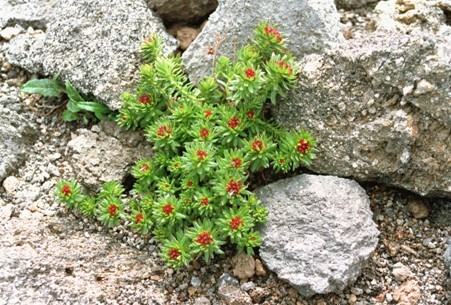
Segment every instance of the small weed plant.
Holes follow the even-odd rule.
[[[105,105],[96,101],[86,101],[73,86],[68,80],[66,82],[64,87],[58,79],[58,74],[56,76],[50,79],[34,79],[29,81],[20,88],[22,92],[50,97],[59,97],[63,94],[67,94],[68,100],[65,110],[62,115],[63,120],[68,122],[81,119],[86,123],[91,119],[95,118],[101,121],[106,120],[112,117],[114,118],[114,113]]]
[[[213,75],[205,78],[196,85],[191,84],[184,73],[180,56],[163,55],[161,39],[153,35],[142,44],[142,52],[148,62],[141,67],[141,78],[134,93],[123,93],[123,105],[117,117],[118,124],[127,130],[143,129],[148,140],[153,146],[154,153],[151,159],[143,158],[137,161],[131,172],[136,180],[132,199],[126,199],[121,184],[113,181],[105,184],[97,196],[87,196],[76,181],[60,181],[57,185],[57,196],[67,207],[80,210],[84,215],[97,218],[106,226],[114,226],[123,222],[144,234],[152,233],[161,245],[161,256],[170,265],[177,267],[188,265],[194,259],[201,257],[208,263],[215,254],[222,254],[221,246],[228,242],[236,245],[238,250],[253,254],[253,249],[262,242],[255,225],[267,221],[267,211],[248,187],[248,178],[254,173],[270,167],[277,172],[287,172],[295,169],[302,164],[309,164],[314,157],[316,142],[307,131],[287,131],[273,122],[265,120],[265,103],[275,104],[279,96],[284,97],[287,90],[296,86],[297,72],[293,56],[285,49],[282,34],[274,27],[264,22],[256,28],[254,39],[236,54],[236,62],[224,57],[216,58],[215,52],[208,52],[204,56],[214,56]]]

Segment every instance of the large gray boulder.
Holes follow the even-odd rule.
[[[274,111],[277,120],[287,128],[307,128],[318,141],[318,157],[310,167],[315,172],[382,182],[407,189],[423,195],[434,196],[451,196],[451,179],[449,161],[451,157],[450,142],[450,121],[451,88],[449,81],[451,74],[451,27],[448,31],[434,36],[423,32],[407,35],[397,33],[377,32],[355,40],[326,54],[305,56],[300,62],[300,87]]]
[[[59,73],[63,80],[69,80],[82,93],[94,96],[105,103],[113,109],[120,108],[119,96],[122,92],[130,89],[137,77],[137,73],[140,63],[139,46],[144,39],[151,34],[155,33],[161,36],[165,42],[165,52],[172,52],[176,47],[176,41],[166,33],[160,19],[154,15],[143,0],[70,0],[56,2],[53,8],[53,15],[46,25],[45,34],[33,34],[27,33],[18,36],[6,45],[6,54],[10,63],[20,66],[32,72],[48,75]]]
[[[282,6],[280,2],[272,0],[266,1],[253,0],[245,1],[220,0],[218,8],[210,17],[203,30],[197,38],[183,55],[183,61],[191,81],[198,82],[204,77],[211,74],[212,68],[213,56],[208,54],[209,47],[214,46],[219,34],[221,40],[225,38],[217,55],[223,55],[233,58],[234,52],[234,36],[236,36],[236,50],[247,43],[254,30],[260,22],[269,21],[273,24],[280,24],[279,29],[283,32],[289,48],[295,56],[301,56],[322,51],[333,48],[335,45],[344,41],[339,25],[339,18],[333,0],[317,0],[285,1]]]
[[[338,293],[357,279],[367,259],[376,248],[379,232],[376,225],[372,219],[372,213],[369,206],[369,199],[365,192],[356,182],[341,178],[326,176],[301,175],[293,178],[279,181],[256,190],[255,192],[269,212],[269,220],[263,227],[261,232],[262,240],[260,255],[265,264],[281,278],[289,281],[301,295],[309,297],[317,293],[322,294],[332,292]]]
[[[104,122],[99,125],[95,125],[91,130],[83,129],[78,129],[78,135],[68,142],[66,155],[71,156],[69,159],[70,164],[74,170],[77,180],[86,187],[92,189],[99,188],[101,183],[114,180],[119,181],[123,181],[130,172],[133,165],[141,158],[151,156],[151,148],[147,144],[143,136],[140,132],[123,132],[115,122]]]
[[[35,126],[31,125],[27,117],[20,113],[20,99],[18,89],[9,87],[6,85],[0,88],[0,183],[12,172],[17,169],[20,163],[26,159],[29,148],[34,143],[37,138],[37,131]]]

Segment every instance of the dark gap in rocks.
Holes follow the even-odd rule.
[[[449,26],[451,26],[451,10],[448,10],[444,8],[442,9],[445,16],[445,24]]]
[[[35,30],[41,30],[46,33],[47,27],[47,21],[45,20],[24,20],[10,19],[3,28],[10,27],[15,27],[17,24],[26,30],[30,27],[31,27]]]
[[[122,184],[124,188],[126,193],[129,194],[131,190],[132,190],[134,185],[136,181],[136,179],[129,173],[123,178],[122,183]]]
[[[179,41],[180,45],[176,53],[183,53],[195,39],[201,31],[205,23],[209,17],[218,7],[218,0],[198,1],[185,1],[180,0],[162,1],[157,2],[150,0],[148,0],[148,6],[156,15],[160,17],[168,33],[170,34]]]

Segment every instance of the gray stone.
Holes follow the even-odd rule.
[[[121,181],[127,176],[135,162],[142,157],[150,157],[151,150],[140,132],[124,132],[113,122],[101,123],[101,130],[97,133],[84,129],[78,129],[79,135],[67,143],[67,155],[71,156],[69,160],[78,180],[87,188],[95,189],[99,187],[101,183],[114,180]]]
[[[7,94],[0,93],[0,183],[12,172],[16,170],[21,162],[25,160],[28,154],[29,147],[33,144],[37,137],[37,132],[34,126],[29,123],[27,118],[18,112],[18,108],[14,105],[20,104],[17,89]]]
[[[446,251],[445,250],[444,258],[445,262],[449,269],[449,273],[451,276],[451,237],[449,240],[449,244]]]
[[[4,206],[1,206],[0,204],[0,222],[5,222],[9,220],[10,219],[14,209],[14,207],[12,204],[8,204]]]
[[[335,0],[335,5],[336,3],[337,8],[344,9],[348,10],[353,9],[361,8],[367,6],[371,4],[377,3],[380,0]]]
[[[279,30],[284,33],[284,38],[287,42],[287,46],[296,57],[329,49],[344,41],[339,25],[338,15],[334,4],[332,0],[315,1],[317,0],[287,1],[281,6],[280,1],[271,0],[262,2],[258,0],[242,1],[220,0],[218,8],[210,17],[204,28],[197,38],[183,55],[183,60],[191,81],[198,82],[204,77],[211,74],[212,68],[213,56],[207,54],[210,47],[215,45],[218,34],[225,39],[220,48],[218,54],[233,58],[234,52],[234,36],[236,36],[237,50],[248,42],[259,22],[268,20],[273,24],[280,24]]]
[[[319,142],[317,158],[309,168],[323,174],[351,177],[361,180],[374,180],[410,190],[423,195],[436,196],[451,196],[451,186],[449,162],[451,155],[449,144],[451,89],[448,81],[451,76],[451,28],[446,32],[435,35],[424,33],[409,35],[382,32],[370,33],[361,39],[356,39],[325,54],[305,56],[300,62],[300,86],[274,111],[277,121],[289,128],[303,128],[310,131]],[[432,84],[434,89],[422,90],[420,95],[415,93],[423,79]]]
[[[243,283],[240,287],[240,289],[246,292],[250,291],[251,290],[255,289],[256,286],[255,283],[251,282],[245,282],[247,283]]]
[[[260,255],[266,266],[281,278],[287,280],[301,295],[309,297],[317,293],[322,294],[332,292],[339,293],[347,286],[356,280],[367,260],[376,247],[379,233],[376,225],[372,220],[372,213],[369,206],[369,199],[365,192],[356,182],[341,178],[326,176],[301,175],[296,177],[279,181],[256,190],[255,192],[269,212],[268,221],[261,229],[262,244],[260,250]]]
[[[238,287],[239,286],[239,282],[237,278],[234,277],[227,273],[223,273],[220,277],[217,284],[218,287],[221,287],[225,285],[230,285]]]
[[[250,296],[245,292],[234,286],[228,285],[223,285],[225,286],[221,286],[218,290],[218,294],[224,301],[226,305],[253,305],[252,300]]]
[[[254,276],[255,274],[255,262],[254,258],[250,255],[246,255],[246,253],[242,252],[232,257],[231,261],[233,268],[233,274],[239,278],[241,280],[250,278]]]
[[[210,305],[211,303],[209,299],[205,297],[199,297],[195,299],[194,304],[195,305]]]
[[[129,0],[70,0],[68,1],[58,1],[54,6],[54,12],[43,34],[35,33],[22,34],[13,39],[5,46],[7,59],[10,63],[20,66],[32,72],[47,75],[53,75],[59,73],[63,81],[68,80],[83,94],[91,95],[104,102],[112,109],[116,109],[120,107],[119,97],[122,92],[130,89],[138,78],[138,67],[141,63],[141,57],[139,53],[139,46],[146,37],[154,33],[159,35],[163,38],[165,45],[165,52],[172,52],[176,47],[176,40],[166,33],[160,19],[154,16],[143,0],[139,1]]]
[[[204,19],[216,9],[218,5],[218,0],[147,0],[150,8],[167,23],[177,23],[194,24]]]
[[[409,268],[403,264],[399,262],[394,265],[393,264],[393,268],[392,273],[396,280],[401,281],[401,282],[405,280],[409,277],[413,275],[413,274]]]
[[[23,29],[20,27],[8,27],[0,31],[0,36],[6,40],[8,40],[8,41],[19,34]]]
[[[17,189],[19,185],[19,181],[16,177],[12,176],[9,176],[4,180],[2,185],[5,190],[7,194],[11,194]]]
[[[192,286],[198,288],[196,287],[200,287],[202,283],[200,279],[198,277],[194,276],[192,276],[191,279],[191,284]]]

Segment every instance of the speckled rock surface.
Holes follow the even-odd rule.
[[[308,297],[318,293],[340,292],[356,280],[369,257],[375,249],[378,242],[379,231],[373,221],[367,194],[356,182],[341,178],[325,176],[301,175],[296,177],[279,181],[255,190],[256,194],[269,211],[268,221],[263,227],[261,232],[262,242],[260,253],[261,258],[270,270],[276,272],[279,277],[289,281],[301,295]]]
[[[192,24],[200,21],[206,17],[216,9],[218,5],[218,0],[147,0],[150,8],[167,23],[188,23]]]
[[[278,121],[287,127],[308,129],[318,140],[318,157],[310,168],[316,172],[347,177],[351,176],[361,180],[375,180],[407,189],[423,195],[451,196],[451,179],[449,161],[451,157],[450,142],[450,116],[451,88],[448,81],[451,76],[451,27],[448,32],[434,36],[424,33],[409,35],[382,32],[368,33],[364,38],[352,40],[348,44],[322,55],[305,56],[300,62],[300,87],[274,111]]]
[[[273,24],[280,24],[279,28],[284,34],[287,41],[287,46],[296,57],[329,49],[344,40],[339,27],[338,16],[333,0],[320,0],[286,1],[282,6],[279,1],[261,1],[257,0],[245,1],[220,0],[217,10],[211,15],[202,32],[183,55],[184,64],[191,80],[197,82],[204,77],[211,74],[213,56],[207,54],[210,46],[214,46],[217,34],[226,39],[221,45],[218,54],[233,58],[234,46],[233,37],[237,35],[237,49],[247,43],[257,25],[263,21],[268,20]]]
[[[386,1],[380,1],[375,8],[376,18],[376,28],[393,31],[399,31],[405,33],[409,33],[417,31],[424,31],[439,32],[451,24],[451,0],[445,0],[429,1],[425,0],[390,0]]]
[[[48,21],[51,17],[51,9],[59,0],[23,0],[19,1],[13,0],[0,0],[0,6],[1,10],[0,19],[0,29],[7,26],[16,25],[26,28],[29,26],[40,29],[45,28]]]
[[[29,147],[33,144],[37,137],[37,132],[34,126],[28,122],[28,117],[21,114],[19,101],[19,90],[16,88],[11,88],[5,84],[0,91],[0,184],[8,175],[8,174],[16,170],[21,162],[26,158]]]
[[[68,149],[66,154],[71,156],[69,161],[75,170],[77,179],[86,187],[94,189],[100,187],[99,183],[103,183],[111,180],[122,181],[130,172],[132,167],[137,160],[145,156],[150,157],[151,153],[151,148],[146,143],[141,133],[137,132],[124,132],[113,122],[106,122],[89,130],[85,129],[79,129],[76,137],[69,141],[67,145]]]
[[[22,67],[32,72],[48,75],[59,73],[63,80],[69,80],[81,93],[93,95],[108,105],[111,109],[117,109],[120,105],[119,97],[122,92],[130,88],[137,76],[137,69],[140,64],[139,45],[149,35],[156,32],[165,40],[166,52],[172,52],[176,47],[176,41],[166,33],[160,19],[154,16],[143,0],[94,0],[70,0],[60,1],[53,7],[53,13],[44,33],[27,33],[16,37],[6,47],[6,52],[9,62]]]

